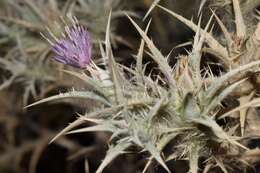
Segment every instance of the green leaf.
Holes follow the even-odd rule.
[[[127,142],[123,142],[121,143],[116,144],[118,145],[112,146],[111,146],[107,152],[107,153],[104,160],[103,160],[101,164],[97,170],[96,173],[102,173],[102,172],[106,166],[118,156],[124,153],[124,149],[125,150],[132,145],[130,144],[132,143]]]
[[[168,100],[167,102],[166,98],[161,98],[151,109],[148,113],[147,116],[149,122],[151,123],[148,124],[152,124],[152,122],[151,122],[153,118],[158,112],[162,107],[168,104]]]
[[[243,109],[245,109],[251,107],[260,107],[260,98],[256,98],[246,103],[235,108],[224,114],[219,117],[219,119],[221,119],[227,117],[227,116],[232,114],[233,113],[237,111],[239,111]]]
[[[205,117],[201,118],[196,118],[192,119],[192,121],[203,125],[211,129],[212,131],[216,136],[217,137],[222,140],[225,140],[234,145],[236,145],[246,150],[248,150],[248,148],[247,148],[235,140],[224,131],[211,117]]]
[[[143,39],[142,39],[140,44],[137,56],[137,60],[136,64],[138,73],[137,74],[137,81],[140,83],[144,82],[143,81],[143,77],[142,79],[143,74],[143,70],[142,65],[143,57],[144,45],[145,43]],[[147,25],[145,31],[146,35],[147,34],[151,21],[152,20],[150,20]]]
[[[108,132],[114,132],[118,129],[116,127],[109,122],[104,122],[106,123],[103,123],[89,127],[82,128],[74,130],[67,132],[67,134],[81,133],[90,132],[95,132],[99,131]]]
[[[242,79],[244,80],[241,80],[229,86],[222,91],[221,92],[221,93],[213,98],[207,106],[205,106],[205,110],[203,111],[202,115],[206,116],[209,115],[210,111],[211,111],[219,105],[222,100],[228,96],[232,91],[242,83],[245,81],[246,81],[246,79]]]
[[[67,73],[80,79],[84,81],[87,85],[91,86],[94,90],[94,91],[98,91],[97,92],[105,97],[106,97],[107,94],[105,93],[105,89],[102,88],[102,83],[88,76],[84,73],[78,73],[73,71],[61,70],[64,71],[66,73]]]
[[[218,24],[220,27],[225,37],[226,42],[227,40],[227,44],[229,48],[230,49],[231,49],[232,43],[233,42],[231,34],[229,33],[227,28],[226,27],[223,23],[215,13],[213,10],[211,10],[216,19],[216,20],[218,23]]]
[[[172,74],[172,70],[168,63],[166,59],[154,44],[149,38],[143,30],[133,21],[131,17],[130,17],[126,14],[129,19],[134,26],[142,37],[143,39],[146,43],[148,47],[153,55],[152,57],[154,60],[159,66],[160,70],[161,70],[168,81],[171,88],[175,90],[176,84],[176,83],[173,79]]]
[[[90,113],[83,116],[81,114],[79,118],[70,124],[66,127],[53,138],[50,142],[51,143],[55,140],[69,131],[74,128],[82,124],[87,121],[93,122],[95,123],[99,123],[98,121],[100,120],[96,119],[93,119],[93,117],[100,117],[105,114],[112,114],[116,112],[123,105],[119,105],[114,107],[102,109],[102,110]]]
[[[178,135],[178,133],[173,133],[175,132],[167,134],[166,134],[161,137],[157,143],[157,147],[159,151],[162,151],[166,145]]]
[[[108,61],[109,68],[111,77],[113,81],[116,97],[117,104],[118,103],[124,103],[123,87],[122,82],[124,81],[123,76],[121,76],[120,72],[113,56],[113,54],[110,41],[110,31],[111,15],[111,11],[110,11],[108,19],[107,27],[106,32],[106,38],[105,42],[106,46],[106,57]]]
[[[88,132],[101,131],[111,132],[115,133],[119,131],[121,131],[121,129],[124,129],[125,121],[121,120],[123,121],[118,120],[104,119],[105,120],[98,118],[100,119],[96,119],[85,117],[84,116],[84,120],[87,121],[92,122],[98,124],[93,126],[78,129],[67,132],[67,134],[78,133]]]
[[[160,153],[158,150],[152,143],[149,142],[144,144],[144,149],[146,149],[152,156],[165,170],[170,173],[171,172],[166,165],[163,159],[161,158]]]
[[[243,18],[242,13],[239,2],[238,0],[232,0],[233,4],[233,7],[235,15],[236,32],[236,33],[238,37],[243,39],[244,38],[245,38],[247,30],[246,31],[246,26]]]
[[[82,91],[70,91],[72,92],[60,93],[62,94],[52,96],[41,100],[27,106],[25,108],[31,107],[36,105],[51,101],[63,99],[72,98],[88,99],[92,99],[100,102],[106,105],[110,106],[111,104],[103,97],[96,94],[92,92]]]
[[[227,59],[228,55],[227,49],[220,44],[211,34],[206,31],[202,29],[201,32],[206,35],[205,36],[206,41],[210,47],[214,50],[219,54],[220,54],[225,65],[227,65],[229,64],[229,60]],[[170,10],[159,5],[157,5],[157,6],[170,14],[186,25],[190,28],[195,32],[197,31],[199,27],[195,24],[192,21],[188,20],[182,16]]]
[[[206,33],[208,30],[213,18],[213,15],[212,15],[209,20],[204,30],[206,31],[201,34],[201,15],[198,24],[197,30],[195,35],[194,40],[192,52],[189,56],[189,63],[193,69],[192,72],[195,79],[194,80],[198,86],[201,85],[202,81],[201,80],[201,67],[200,69],[201,61],[201,54],[204,41],[205,41]]]
[[[249,71],[254,66],[256,66],[260,64],[260,61],[255,61],[253,62],[252,62],[242,66],[240,66],[232,70],[225,74],[213,81],[208,89],[207,88],[206,95],[207,99],[211,99],[223,85],[225,85],[227,81],[228,81],[233,77],[239,74],[242,74],[242,72]]]

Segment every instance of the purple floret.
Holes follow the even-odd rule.
[[[90,63],[91,59],[91,48],[92,48],[90,36],[88,32],[84,27],[79,25],[80,24],[74,24],[74,25],[68,28],[67,29],[67,36],[68,37],[59,39],[54,45],[52,49],[55,54],[54,58],[55,60],[64,64],[70,65],[74,67],[80,68],[84,68]]]

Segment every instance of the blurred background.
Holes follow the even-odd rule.
[[[91,102],[65,100],[61,102],[47,103],[24,110],[25,106],[36,101],[49,96],[70,90],[72,88],[87,89],[82,82],[62,72],[61,69],[78,70],[73,68],[66,67],[51,60],[52,53],[50,45],[39,33],[48,34],[48,29],[58,34],[61,29],[62,19],[68,16],[76,16],[82,25],[86,26],[91,34],[93,45],[93,58],[96,63],[100,61],[99,41],[104,40],[108,14],[112,8],[111,38],[114,52],[117,61],[129,67],[136,65],[132,55],[136,54],[141,39],[126,17],[124,13],[131,15],[140,26],[144,27],[152,17],[152,23],[150,28],[149,35],[165,56],[171,52],[170,62],[173,67],[178,55],[183,54],[192,47],[188,45],[180,48],[178,45],[192,41],[194,33],[184,25],[164,12],[156,8],[151,13],[146,20],[142,20],[154,0],[18,0],[0,0],[0,173],[83,173],[87,172],[94,173],[104,157],[107,147],[107,135],[102,133],[94,133],[67,135],[50,144],[50,140],[61,130],[78,117],[76,113],[82,113],[92,109],[93,105]],[[230,0],[161,0],[160,4],[197,23],[199,10],[203,10],[202,27],[206,24],[211,14],[210,8],[215,9],[229,28],[232,29],[231,20],[232,12],[229,6]],[[121,156],[105,169],[105,173],[113,173],[117,172],[130,173],[141,172],[146,162],[146,155],[136,155],[130,153],[125,156]],[[242,5],[242,11],[248,26],[252,26],[256,22],[253,16],[254,9],[259,7],[260,1],[243,0]],[[179,172],[188,172],[187,162],[176,162],[171,165]],[[214,26],[214,35],[219,36],[219,28]],[[204,54],[205,60],[210,59],[214,62],[214,57]],[[218,65],[213,65],[216,73],[222,70]],[[148,172],[164,172],[158,168],[158,170],[148,170]],[[256,140],[252,145],[259,146],[260,141]],[[150,62],[147,69],[152,69],[154,64]],[[149,61],[145,57],[144,61]]]

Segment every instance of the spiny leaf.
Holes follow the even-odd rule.
[[[245,123],[247,115],[248,108],[244,108],[246,109],[241,109],[239,114],[240,118],[240,119],[241,135],[244,136]],[[255,93],[254,90],[253,92],[246,96],[240,97],[239,100],[240,105],[243,105],[247,103],[251,100]]]
[[[88,85],[90,86],[96,91],[100,94],[104,96],[106,96],[106,93],[104,91],[106,90],[102,89],[102,84],[96,80],[95,80],[92,78],[83,73],[78,73],[73,71],[61,70],[64,71],[66,73],[67,73],[76,77],[82,80]]]
[[[222,91],[221,92],[221,93],[212,99],[210,103],[206,106],[204,107],[207,108],[203,111],[202,115],[206,115],[205,116],[209,114],[212,109],[216,108],[221,101],[225,98],[237,87],[242,83],[245,81],[246,81],[246,79],[242,79],[244,80],[241,80],[229,86]]]
[[[242,66],[240,66],[232,70],[225,74],[213,81],[208,89],[207,88],[206,95],[207,99],[208,99],[212,98],[221,87],[229,80],[236,75],[238,75],[238,74],[246,71],[251,69],[254,66],[256,66],[260,64],[260,61],[256,61],[252,62]]]
[[[117,67],[116,66],[115,62],[114,65],[112,65],[113,68],[112,69],[113,81],[115,89],[116,95],[116,99],[118,103],[123,103],[125,102],[125,98],[123,92],[123,86],[122,82],[125,80],[120,76],[120,73]]]
[[[97,173],[102,173],[102,172],[107,165],[118,156],[124,153],[124,149],[125,150],[132,145],[130,144],[132,143],[127,142],[123,142],[121,143],[116,144],[118,145],[112,146],[108,149],[108,150],[104,160],[103,160],[101,164],[98,168],[96,172]]]
[[[171,73],[172,73],[172,70],[164,56],[161,53],[158,49],[148,37],[144,31],[131,19],[131,17],[126,14],[129,19],[131,22],[135,27],[146,43],[148,47],[152,53],[153,55],[152,57],[157,64],[158,64],[161,71],[162,71],[169,83],[170,87],[175,88],[176,85]]]
[[[128,129],[126,128],[124,129],[118,129],[114,132],[113,133],[110,137],[109,140],[110,143],[112,141],[118,139],[119,136],[122,135],[128,134]]]
[[[213,10],[211,10],[217,21],[225,37],[225,39],[227,42],[228,47],[231,48],[233,40],[232,39],[231,35],[228,31],[224,24],[223,23],[215,13]]]
[[[144,144],[144,148],[148,151],[149,151],[149,152],[152,156],[165,170],[170,173],[170,171],[166,165],[163,159],[161,158],[160,153],[158,150],[152,143],[149,142]]]
[[[224,47],[209,33],[202,29],[201,33],[205,34],[205,37],[206,41],[211,48],[220,54],[222,59],[225,64],[229,64],[226,62],[228,62],[227,57],[228,57],[228,53],[225,47]],[[195,33],[198,29],[198,26],[191,21],[188,20],[182,16],[170,10],[159,5],[157,5],[157,6],[170,14],[192,29]]]
[[[239,1],[237,0],[231,0],[233,1],[233,5],[235,16],[236,29],[237,35],[240,38],[245,38],[246,34],[246,26],[243,19],[242,13],[240,8]]]
[[[189,56],[189,63],[191,66],[193,72],[196,79],[196,83],[201,83],[200,77],[201,78],[200,66],[201,62],[201,58],[202,46],[204,42],[204,38],[205,34],[201,37],[200,31],[201,27],[201,16],[200,16],[198,24],[198,26],[194,39],[193,48],[192,52]],[[211,21],[207,22],[210,23],[210,22]]]
[[[167,144],[175,138],[178,134],[179,133],[171,132],[173,133],[169,133],[165,135],[163,135],[157,143],[157,147],[159,151],[162,151]]]
[[[143,39],[142,39],[140,44],[137,56],[137,60],[136,64],[138,73],[137,79],[139,83],[142,83],[143,69],[142,71],[143,67],[142,69],[143,54],[144,48],[145,43]],[[145,32],[147,34],[151,21],[150,19],[146,27]]]
[[[74,130],[67,132],[67,134],[81,133],[90,132],[95,132],[99,131],[108,132],[115,132],[117,130],[115,126],[113,126],[110,122],[106,122],[104,123],[103,123],[89,127],[82,128]]]
[[[76,120],[70,124],[66,127],[53,138],[50,143],[51,143],[55,140],[69,131],[74,128],[82,124],[87,121],[88,121],[95,122],[93,120],[92,117],[96,117],[99,116],[99,117],[104,114],[108,114],[111,113],[111,114],[115,112],[121,107],[123,106],[121,105],[117,105],[119,106],[115,106],[110,108],[106,108],[99,111],[93,112],[89,114],[87,114],[83,116],[81,116]],[[96,121],[95,121],[96,124],[98,122]]]
[[[112,54],[112,50],[110,40],[110,33],[111,17],[112,11],[110,11],[108,18],[106,30],[105,42],[106,50],[106,60],[104,60],[108,62],[105,62],[105,64],[109,62],[109,58],[111,55],[109,54]]]
[[[165,99],[167,98],[161,98],[152,108],[148,113],[147,116],[148,120],[152,126],[152,122],[151,122],[154,116],[156,116],[156,115],[161,108],[169,102]]]
[[[251,101],[239,106],[236,108],[235,108],[228,112],[220,116],[219,119],[221,119],[227,117],[227,116],[232,114],[233,113],[237,111],[239,111],[246,108],[252,107],[256,107],[260,106],[260,98],[256,98],[252,100]]]
[[[62,94],[52,96],[41,100],[29,105],[24,108],[26,108],[40,104],[51,101],[63,99],[70,98],[75,98],[88,99],[92,99],[103,103],[109,106],[110,104],[105,98],[96,94],[92,92],[82,91],[70,91],[72,92],[60,93]]]
[[[150,77],[143,75],[142,78],[144,82],[145,86],[146,85],[145,87],[149,87],[153,88],[154,91],[158,91],[166,93],[168,92],[164,89],[166,88],[160,87],[162,86],[157,85],[156,81],[152,80]],[[132,70],[132,69],[125,66],[123,66],[119,64],[120,68],[121,67],[128,72],[135,76],[139,75],[138,74],[135,70]],[[144,74],[145,68],[144,69],[142,73],[143,74]]]
[[[112,12],[110,11],[108,19],[107,27],[106,32],[106,42],[105,40],[106,46],[106,57],[107,57],[110,70],[110,74],[112,78],[115,90],[116,97],[116,101],[119,103],[123,103],[125,99],[124,100],[122,81],[123,81],[122,78],[123,78],[120,73],[117,65],[114,59],[112,50],[110,42],[110,32],[111,14]]]
[[[215,135],[220,139],[225,140],[234,145],[236,145],[246,150],[248,150],[248,148],[247,148],[238,142],[233,139],[232,138],[232,137],[227,135],[223,129],[210,117],[205,116],[202,118],[195,118],[191,120],[193,121],[200,124],[204,125],[210,128]]]
[[[213,16],[212,14],[204,30],[206,32],[202,32],[202,34],[200,33],[201,27],[200,25],[201,21],[201,17],[200,17],[196,33],[193,46],[193,51],[201,51],[206,35],[206,34],[208,31],[212,21],[213,17]]]
[[[193,46],[193,50],[197,50],[195,51],[200,50],[201,50],[201,46],[198,47],[200,41],[200,37],[201,33],[200,35],[201,26],[201,22],[202,16],[200,16],[198,24],[198,27],[195,34]]]

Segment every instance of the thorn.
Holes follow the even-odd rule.
[[[201,0],[200,7],[199,6],[198,17],[200,15],[205,4],[207,0]]]
[[[231,36],[227,29],[223,23],[212,9],[211,10],[212,12],[215,17],[215,18],[223,33],[227,42],[229,49],[231,46],[233,41]]]
[[[237,35],[240,38],[245,38],[246,34],[246,28],[243,18],[239,2],[238,0],[233,0],[233,5],[235,16],[236,29]]]
[[[143,22],[145,20],[154,8],[160,1],[161,0],[154,0],[154,1],[151,5],[149,9],[145,15],[143,19]]]
[[[223,59],[223,62],[226,62],[227,60],[228,54],[227,49],[220,44],[212,35],[204,30],[200,31],[204,34],[205,34],[205,37],[206,41],[210,48],[211,48],[220,54]],[[191,21],[176,13],[166,8],[159,5],[157,5],[157,6],[173,16],[193,30],[195,33],[197,30],[198,26]]]

